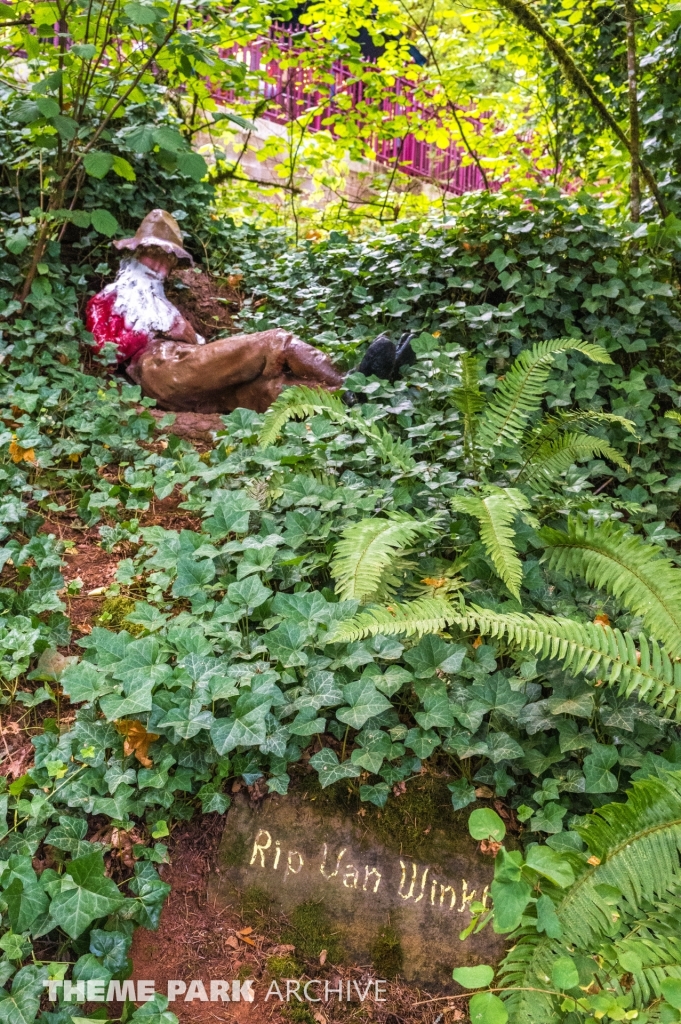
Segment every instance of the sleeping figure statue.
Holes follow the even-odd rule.
[[[155,399],[160,408],[176,412],[227,413],[240,406],[264,413],[286,386],[301,384],[335,391],[343,388],[345,376],[324,353],[282,329],[229,336],[206,342],[165,295],[165,281],[180,261],[194,261],[184,247],[178,222],[166,211],[154,210],[144,218],[134,237],[115,241],[113,245],[132,254],[122,262],[116,280],[88,301],[85,321],[99,351],[107,341],[114,344],[118,362],[146,396]],[[400,368],[414,360],[409,337],[404,337],[398,347],[383,334],[371,343],[357,371],[392,381]],[[353,405],[356,396],[346,391],[343,399]]]

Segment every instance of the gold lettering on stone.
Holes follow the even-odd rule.
[[[340,852],[337,857],[335,870],[327,874],[325,870],[328,851],[327,845],[325,842],[323,850],[324,850],[322,863],[320,866],[320,872],[327,880],[336,876],[339,870],[341,861],[346,852],[346,848],[343,848]]]
[[[467,892],[468,888],[468,884],[466,880],[462,880],[462,900],[461,904],[459,908],[459,912],[463,912],[466,908],[466,903],[471,903],[476,893],[476,890],[473,890],[468,896]]]
[[[368,864],[365,868],[365,877],[363,887],[363,891],[367,891],[367,889],[371,876],[376,876],[376,880],[373,888],[373,892],[376,893],[380,884],[382,876],[380,872],[378,872],[376,868],[369,869]]]
[[[447,911],[471,912],[471,905],[476,895],[476,890],[468,891],[468,882],[462,878],[461,904],[457,909],[457,895],[454,887],[443,883],[433,876],[431,867],[400,859],[401,876],[397,893],[403,901],[412,901],[414,905],[424,900],[424,905],[437,906]],[[384,871],[383,867],[357,866],[344,860],[348,851],[347,847],[342,848],[335,857],[335,866],[328,844],[324,842],[319,870],[322,876],[327,881],[337,878],[347,890],[360,890],[360,877],[363,869],[362,891],[377,893],[382,882]],[[286,863],[283,880],[290,874],[297,875],[302,872],[306,862],[298,850],[282,850],[282,841],[274,838],[268,830],[261,828],[256,832],[249,865],[278,870],[284,852],[286,857]],[[490,888],[486,886],[482,894],[482,905],[486,909]],[[267,850],[273,854],[268,865],[266,858]]]
[[[447,892],[451,893],[450,907],[449,908],[450,910],[454,909],[456,901],[456,894],[454,889],[450,886],[445,886],[440,882],[440,897],[439,902],[441,906],[444,904],[445,896]]]
[[[429,871],[429,867],[426,867],[423,872],[421,880],[421,888],[419,896],[415,900],[414,902],[417,903],[423,898],[426,880]]]
[[[294,874],[298,874],[302,869],[304,862],[302,855],[297,851],[288,851],[287,860],[287,867],[284,876],[285,880],[289,873]],[[297,867],[294,866],[293,858],[298,858]]]
[[[346,867],[343,879],[343,885],[347,888],[357,888],[359,877],[359,873],[353,864],[348,864]]]
[[[269,832],[261,828],[256,835],[253,848],[250,864],[252,866],[255,862],[259,853],[260,858],[260,866],[265,869],[265,851],[270,848],[272,842],[272,838]],[[266,841],[263,845],[259,844],[259,840],[262,837],[266,837]]]
[[[411,884],[408,893],[402,893],[406,882],[407,870],[407,865],[400,859],[401,873],[401,878],[400,885],[398,889],[398,894],[402,899],[407,900],[413,896],[415,882],[417,875],[417,868],[416,863],[412,862],[412,873]]]

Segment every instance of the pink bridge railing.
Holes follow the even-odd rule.
[[[325,118],[339,111],[335,99],[341,92],[351,97],[353,109],[364,103],[375,107],[376,101],[366,94],[365,83],[356,79],[342,62],[334,62],[330,72],[334,82],[321,84],[315,81],[312,70],[301,67],[282,68],[278,60],[266,58],[271,45],[270,40],[262,40],[222,53],[245,62],[252,71],[265,71],[269,80],[260,83],[261,97],[269,102],[259,116],[276,123],[287,123],[314,109],[318,109],[307,129],[315,132],[325,127],[333,133],[333,126],[324,125]],[[416,139],[412,133],[398,138],[380,139],[376,137],[372,140],[377,162],[389,169],[395,168],[406,175],[428,180],[455,194],[482,189],[484,182],[475,164],[461,165],[466,152],[452,141],[444,150],[429,142]],[[388,96],[379,101],[386,120],[405,115],[418,116],[422,121],[438,119],[436,111],[414,97],[414,85],[403,78],[397,78]],[[290,54],[296,50],[289,30],[277,28],[275,38],[279,49]],[[235,96],[231,91],[215,90],[214,95],[219,102],[232,102]]]

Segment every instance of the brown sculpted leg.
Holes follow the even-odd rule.
[[[262,377],[273,379],[282,375],[285,364],[284,350],[290,335],[282,330],[272,330],[256,334],[235,336],[199,346],[161,340],[144,349],[131,363],[128,371],[133,380],[140,384],[145,394],[157,400],[160,406],[176,411],[219,412],[228,410],[223,399],[240,385],[250,383]]]
[[[286,331],[276,329],[254,334],[234,336],[199,346],[164,340],[155,342],[132,360],[128,371],[130,376],[141,385],[145,395],[156,399],[160,406],[175,411],[228,412],[238,407],[250,408],[262,413],[269,407],[284,387],[303,383],[309,386],[340,387],[344,379],[325,354],[297,339]]]

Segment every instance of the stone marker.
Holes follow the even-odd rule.
[[[351,816],[321,814],[310,800],[272,795],[255,809],[240,795],[228,812],[218,858],[219,870],[209,881],[209,897],[222,902],[238,905],[239,895],[254,887],[267,893],[275,908],[289,915],[307,901],[321,901],[332,928],[338,935],[345,962],[381,967],[376,958],[377,940],[388,935],[393,944],[399,941],[402,964],[400,975],[408,981],[430,988],[452,987],[451,971],[456,966],[498,961],[503,953],[503,938],[494,934],[490,926],[461,942],[458,936],[471,920],[470,906],[474,900],[489,904],[489,888],[494,870],[491,858],[480,855],[472,838],[448,837],[445,831],[429,846],[428,859],[416,860],[384,846],[369,833],[360,834],[361,820]]]

